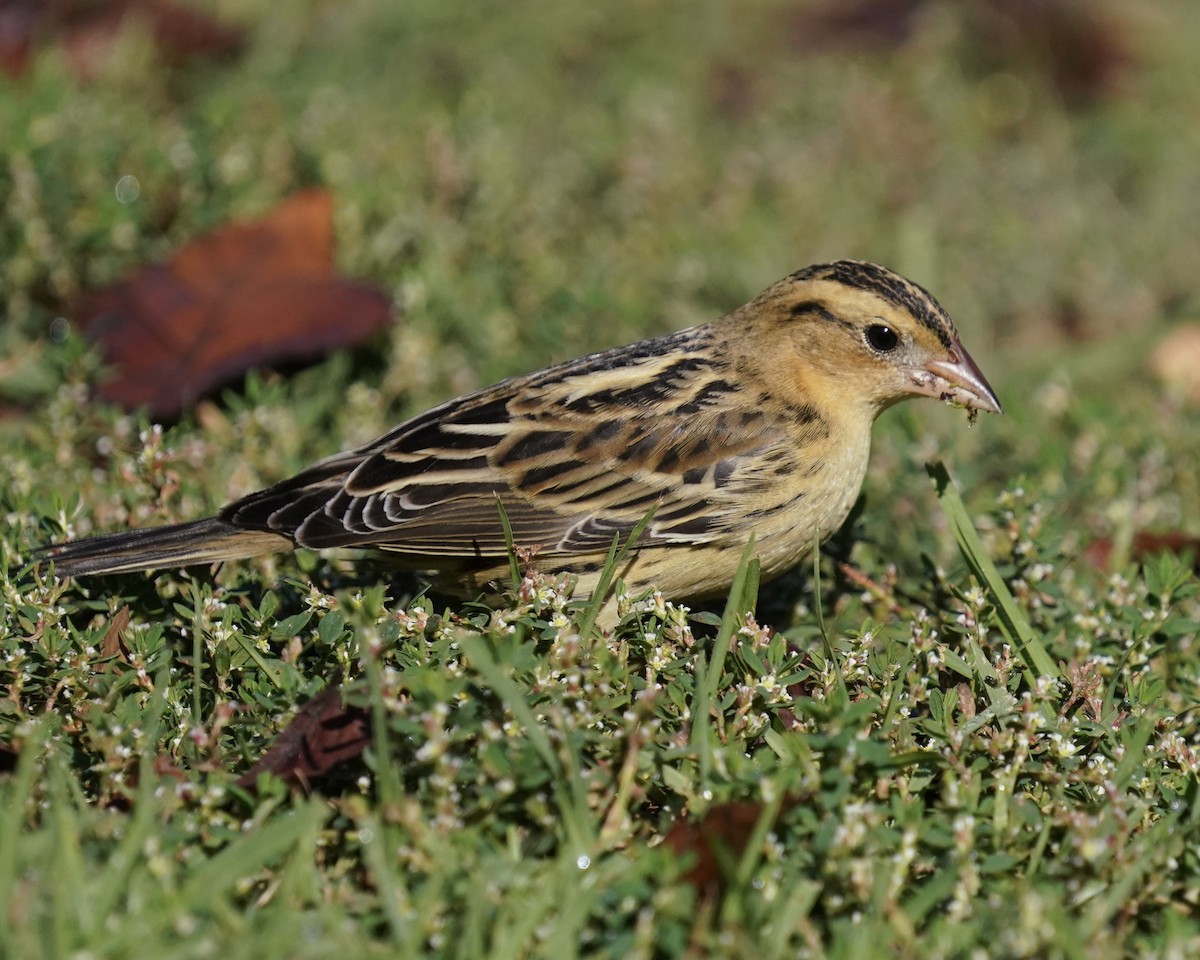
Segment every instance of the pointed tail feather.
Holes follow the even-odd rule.
[[[293,548],[293,542],[284,535],[239,527],[217,518],[96,536],[52,546],[46,549],[42,559],[52,561],[57,575],[68,576],[120,573],[161,568],[169,568],[243,558]]]

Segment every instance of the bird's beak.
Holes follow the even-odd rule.
[[[911,370],[912,393],[930,396],[973,411],[978,410],[995,413],[1002,413],[1002,407],[993,390],[972,358],[957,340],[953,340],[945,359],[935,359]]]

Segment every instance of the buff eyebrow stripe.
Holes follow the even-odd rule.
[[[788,279],[795,281],[827,279],[875,294],[887,302],[907,311],[925,327],[935,334],[941,343],[948,348],[957,334],[952,321],[938,302],[924,287],[892,274],[876,264],[851,261],[838,261],[814,265],[795,272]],[[792,316],[804,314],[808,302],[792,307]]]
[[[886,301],[910,313],[924,326],[936,334],[943,345],[949,346],[953,325],[945,311],[931,294],[921,286],[885,272],[875,264],[851,264],[842,262],[836,265],[828,274],[831,279],[874,293]]]

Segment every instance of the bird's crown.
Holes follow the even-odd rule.
[[[957,331],[953,322],[942,306],[925,288],[880,265],[866,261],[845,259],[803,268],[788,277],[787,282],[798,283],[826,280],[875,295],[885,302],[909,313],[919,323],[931,331],[943,345],[949,347],[957,337]]]

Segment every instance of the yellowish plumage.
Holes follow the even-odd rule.
[[[590,591],[614,535],[626,536],[652,506],[655,514],[623,575],[634,590],[654,585],[673,598],[704,597],[726,592],[752,533],[764,578],[780,575],[844,522],[866,475],[873,419],[886,406],[912,395],[933,396],[971,408],[1000,412],[994,393],[963,347],[951,320],[927,291],[878,265],[848,260],[806,268],[775,284],[746,305],[710,324],[580,358],[463,396],[415,417],[368,445],[321,461],[296,476],[234,502],[210,520],[89,538],[51,548],[57,573],[74,576],[216,562],[291,547],[369,547],[387,551],[408,567],[429,572],[442,588],[476,594],[507,575],[507,550],[495,500],[502,500],[518,546],[536,547],[539,567],[578,573],[581,591]]]

